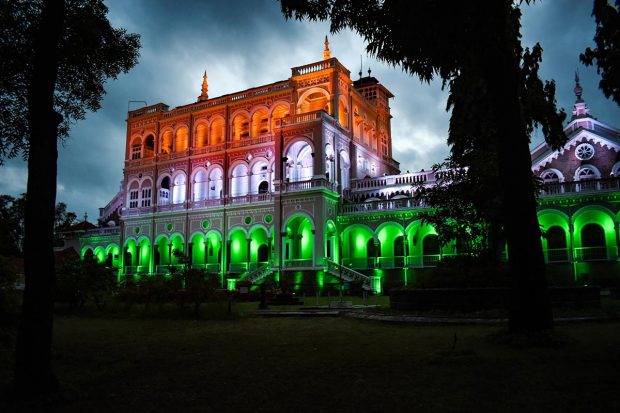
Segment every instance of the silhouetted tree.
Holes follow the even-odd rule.
[[[520,39],[520,10],[512,0],[490,0],[475,2],[460,2],[428,1],[412,3],[404,0],[376,0],[366,1],[342,0],[281,0],[283,12],[286,18],[330,20],[332,33],[348,27],[360,34],[368,42],[367,51],[379,59],[402,67],[405,71],[427,82],[438,76],[449,89],[448,109],[452,110],[448,142],[454,159],[459,165],[468,166],[461,158],[483,151],[492,154],[496,161],[497,192],[488,194],[499,198],[503,218],[502,222],[509,249],[509,267],[512,283],[512,295],[510,309],[510,327],[512,331],[533,331],[552,328],[552,317],[545,277],[545,267],[536,212],[536,203],[532,179],[527,116],[542,127],[548,141],[555,148],[564,141],[561,122],[563,116],[555,111],[554,86],[553,82],[544,84],[536,75],[540,48],[532,52],[522,50]],[[536,93],[531,95],[532,103],[542,106],[527,112],[524,90],[536,86]],[[523,75],[529,66],[531,78]]]
[[[138,57],[139,36],[111,27],[106,15],[107,7],[99,0],[10,0],[2,3],[0,10],[0,52],[3,57],[0,71],[0,158],[15,156],[21,152],[28,160],[28,176],[25,224],[24,260],[26,283],[16,349],[15,385],[17,397],[33,397],[55,389],[55,380],[51,367],[51,352],[54,269],[53,241],[57,168],[57,138],[67,136],[70,123],[83,118],[87,110],[98,110],[104,92],[103,83],[134,66]]]
[[[585,65],[589,66],[596,63],[597,67],[597,71],[601,76],[599,86],[607,98],[612,98],[616,103],[620,105],[620,0],[615,0],[615,6],[611,4],[608,0],[595,0],[592,14],[595,18],[596,24],[596,31],[594,39],[597,48],[587,48],[584,53],[580,55],[580,59]]]
[[[21,257],[23,250],[24,222],[25,198],[25,193],[19,198],[15,198],[9,195],[0,195],[0,255],[9,256]]]

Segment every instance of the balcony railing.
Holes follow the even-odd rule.
[[[317,111],[309,112],[299,114],[291,115],[285,117],[280,119],[276,119],[276,128],[292,125],[300,124],[304,123],[313,122],[321,119],[323,115],[330,116],[322,110]]]
[[[545,259],[547,263],[555,263],[570,262],[569,249],[565,248],[557,248],[555,249],[549,249],[545,250]]]
[[[116,235],[120,234],[120,227],[116,226],[114,227],[104,227],[87,230],[84,234],[88,236],[103,235]]]
[[[272,201],[273,197],[271,193],[264,193],[260,194],[250,194],[238,196],[230,197],[228,200],[227,204],[231,205],[235,205],[252,203],[263,202],[267,202]]]
[[[618,258],[618,252],[617,247],[614,246],[610,247],[583,247],[574,249],[574,256],[576,261],[603,261],[614,260]]]
[[[545,184],[541,193],[540,197],[546,197],[561,196],[569,194],[579,194],[601,192],[607,192],[620,191],[620,177],[614,177],[595,180],[579,181],[575,181],[559,183]]]
[[[260,136],[248,138],[243,138],[239,140],[233,141],[227,143],[227,149],[233,149],[247,146],[251,146],[271,142],[273,142],[273,134],[266,134]]]
[[[275,190],[277,193],[282,185],[282,192],[289,192],[304,191],[318,189],[327,189],[336,192],[336,184],[333,183],[324,178],[314,178],[309,180],[293,182],[287,182],[283,184],[276,182],[275,186]]]
[[[207,199],[195,201],[191,201],[190,206],[195,209],[202,208],[207,208],[218,207],[224,205],[225,201],[222,197],[218,199]]]
[[[427,172],[423,171],[421,172],[407,173],[403,174],[378,177],[373,178],[352,180],[351,185],[352,191],[363,190],[363,191],[377,189],[383,189],[388,186],[406,186],[410,187],[415,185],[424,184],[431,184],[435,182],[435,174],[431,171]]]
[[[223,151],[226,147],[226,142],[216,144],[193,148],[190,151],[192,156],[193,155],[200,155],[208,153],[218,152]]]
[[[292,68],[292,76],[296,76],[303,75],[331,68],[337,68],[348,75],[351,72],[341,64],[340,64],[336,58],[333,58],[325,60],[297,67]]]
[[[428,208],[424,202],[411,198],[404,199],[400,199],[380,201],[371,201],[360,203],[346,203],[342,205],[341,212],[345,214],[367,213],[372,212],[386,212],[394,210],[411,209],[424,209]]]
[[[124,269],[124,274],[131,275],[147,274],[149,269],[149,265],[144,265],[146,266],[125,266]]]

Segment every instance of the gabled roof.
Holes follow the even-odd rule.
[[[531,151],[532,167],[532,171],[537,171],[561,155],[568,149],[584,141],[588,141],[617,152],[620,152],[620,129],[614,127],[603,123],[591,116],[586,104],[582,97],[583,90],[579,84],[579,79],[576,74],[576,82],[575,93],[577,98],[574,105],[573,114],[569,122],[564,128],[564,132],[567,137],[567,142],[563,147],[555,151],[545,142],[537,146]]]

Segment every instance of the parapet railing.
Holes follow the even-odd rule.
[[[359,203],[346,203],[342,204],[341,211],[343,214],[378,212],[386,212],[394,210],[409,209],[425,209],[429,207],[422,201],[411,198],[405,198],[402,199],[374,201],[370,201]]]
[[[422,184],[433,184],[436,180],[435,173],[431,171],[422,171],[418,172],[408,173],[396,175],[390,175],[372,178],[353,180],[351,182],[351,190],[368,190],[385,188],[387,186],[401,186],[403,185],[410,186]]]
[[[358,281],[362,283],[362,287],[368,290],[372,290],[371,278],[350,268],[339,264],[335,262],[330,260],[326,260],[326,270],[331,274],[335,276],[340,277],[348,281]]]
[[[112,227],[106,227],[96,228],[90,229],[85,232],[86,235],[116,235],[120,234],[120,227],[116,226]]]
[[[274,140],[272,134],[265,134],[260,136],[248,138],[244,138],[235,141],[231,141],[227,143],[227,148],[230,149],[254,145],[271,142]]]
[[[543,188],[540,194],[541,198],[549,197],[590,193],[601,192],[611,192],[620,190],[620,177],[615,177],[592,180],[576,181],[557,183],[550,183],[544,184]]]
[[[317,189],[328,189],[336,193],[336,184],[331,182],[324,178],[314,178],[309,180],[292,182],[287,182],[283,183],[277,182],[274,184],[274,188],[275,192],[279,192],[281,187],[282,192],[290,192],[303,191]]]
[[[324,60],[309,64],[292,68],[292,76],[298,76],[307,74],[331,68],[336,68],[347,74],[347,76],[351,72],[341,64],[340,64],[336,58],[329,58],[331,59]]]
[[[283,90],[290,87],[289,81],[282,81],[269,85],[256,88],[250,89],[236,93],[223,96],[198,103],[188,105],[165,112],[162,116],[164,119],[204,109],[215,106],[238,101],[249,98],[263,95]]]

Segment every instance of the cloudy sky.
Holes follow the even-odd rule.
[[[322,59],[323,40],[328,31],[327,23],[285,21],[275,0],[228,1],[108,0],[109,17],[113,25],[142,35],[142,46],[139,64],[129,73],[109,82],[101,110],[74,126],[70,137],[59,151],[58,200],[64,202],[81,217],[87,211],[91,221],[96,221],[98,209],[106,204],[119,189],[124,159],[125,121],[129,101],[164,102],[172,107],[192,103],[200,93],[201,77],[204,70],[208,72],[210,98],[289,78],[290,68]],[[439,83],[423,84],[396,68],[379,63],[366,55],[364,42],[351,31],[329,36],[332,55],[351,70],[353,78],[357,78],[362,54],[364,74],[370,66],[374,76],[397,96],[391,101],[394,158],[401,162],[401,170],[420,170],[442,160],[448,153],[446,143],[448,116],[445,110],[446,96]],[[574,99],[574,70],[579,69],[585,99],[595,117],[620,127],[620,109],[599,91],[596,70],[579,64],[578,54],[593,43],[594,22],[590,15],[592,0],[539,0],[532,6],[523,6],[523,45],[530,46],[539,40],[543,47],[542,77],[556,80],[558,104],[570,112]],[[4,179],[0,180],[0,193],[18,194],[25,191],[27,177],[25,163],[14,159],[1,168]],[[532,146],[541,143],[542,136],[532,138]]]

